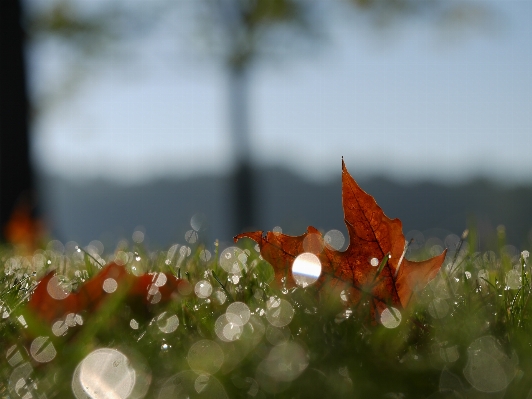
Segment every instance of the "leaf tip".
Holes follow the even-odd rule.
[[[254,232],[247,232],[236,235],[233,239],[236,244],[240,239],[244,238],[248,238],[260,243],[263,237],[263,231],[256,231]]]

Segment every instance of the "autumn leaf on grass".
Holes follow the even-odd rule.
[[[190,294],[192,289],[187,281],[178,279],[174,276],[166,273],[152,273],[136,276],[128,273],[125,267],[114,263],[110,263],[100,270],[96,276],[82,284],[79,289],[73,292],[62,281],[62,277],[57,275],[53,271],[47,274],[39,283],[35,289],[27,305],[33,315],[42,320],[51,323],[68,315],[74,316],[81,313],[91,313],[97,310],[110,297],[119,293],[125,295],[124,300],[129,303],[134,303],[137,307],[142,305],[145,309],[133,309],[143,311],[150,306],[168,301],[171,297]]]
[[[406,307],[410,301],[414,292],[424,287],[438,272],[445,258],[446,250],[436,257],[420,262],[410,261],[404,258],[406,243],[402,230],[402,222],[398,219],[389,219],[371,196],[362,190],[348,172],[342,159],[342,198],[344,213],[344,219],[349,235],[349,247],[343,252],[337,251],[325,242],[318,230],[310,226],[305,234],[294,237],[275,232],[269,232],[264,235],[262,231],[242,233],[235,237],[235,242],[244,237],[251,238],[259,244],[261,256],[274,267],[277,283],[283,281],[288,287],[293,286],[298,282],[304,286],[309,278],[291,267],[298,265],[317,269],[315,286],[320,290],[324,289],[339,292],[343,291],[348,305],[357,305],[363,298],[370,299],[373,309],[380,313],[390,306]]]

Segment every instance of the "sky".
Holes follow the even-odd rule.
[[[400,180],[464,181],[480,175],[510,184],[521,183],[532,184],[532,3],[527,0],[486,1],[477,3],[493,6],[493,13],[487,20],[471,26],[446,26],[428,18],[409,19],[383,30],[376,29],[358,17],[339,10],[329,10],[327,37],[308,50],[294,56],[267,58],[253,67],[250,84],[251,156],[259,166],[282,165],[309,179],[322,179],[339,176],[342,156],[353,176],[383,175]],[[129,45],[135,50],[78,61],[59,43],[42,41],[29,47],[34,98],[41,98],[34,124],[33,153],[37,169],[45,173],[79,180],[101,178],[127,184],[165,176],[187,177],[199,174],[219,174],[231,171],[234,155],[227,120],[227,82],[223,67],[182,34],[187,19],[176,13],[172,27],[165,26]],[[47,96],[70,77],[74,83],[65,95]]]

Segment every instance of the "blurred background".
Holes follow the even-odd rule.
[[[210,246],[216,239],[228,245],[235,234],[248,229],[270,230],[278,225],[288,234],[301,235],[308,226],[345,231],[341,200],[341,158],[363,189],[373,195],[389,217],[402,219],[406,237],[439,237],[442,246],[452,233],[459,236],[466,227],[475,227],[482,246],[490,246],[504,235],[516,248],[531,247],[532,228],[532,3],[527,1],[417,0],[73,0],[8,0],[1,2],[0,67],[0,207],[4,241],[32,243],[43,232],[64,242],[73,240],[84,246],[96,239],[112,250],[119,240],[141,241],[158,248],[198,236]]]

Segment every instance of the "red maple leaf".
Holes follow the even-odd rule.
[[[349,305],[359,304],[362,298],[370,299],[373,309],[380,313],[389,306],[407,307],[415,291],[422,288],[438,273],[446,255],[446,250],[436,257],[420,262],[411,261],[404,258],[406,243],[402,230],[402,222],[398,219],[389,219],[371,196],[362,190],[348,172],[342,159],[342,198],[344,213],[344,219],[350,238],[348,248],[343,252],[338,251],[328,245],[318,230],[310,226],[305,234],[294,237],[275,232],[269,232],[265,235],[260,231],[243,233],[235,236],[235,242],[244,237],[251,238],[259,244],[261,256],[273,266],[277,283],[282,281],[288,287],[296,285],[291,269],[295,258],[304,253],[314,253],[321,263],[321,273],[315,284],[318,290],[326,288],[335,292],[344,290]]]
[[[56,275],[54,271],[47,274],[37,285],[27,305],[31,312],[40,319],[49,323],[62,318],[69,313],[78,314],[84,312],[92,313],[104,304],[112,295],[123,294],[126,302],[138,304],[142,304],[146,307],[156,304],[166,302],[174,296],[188,295],[192,290],[188,282],[166,273],[152,273],[136,276],[128,273],[125,267],[114,263],[110,263],[101,269],[97,275],[82,284],[77,291],[71,292],[62,284],[61,277]]]

